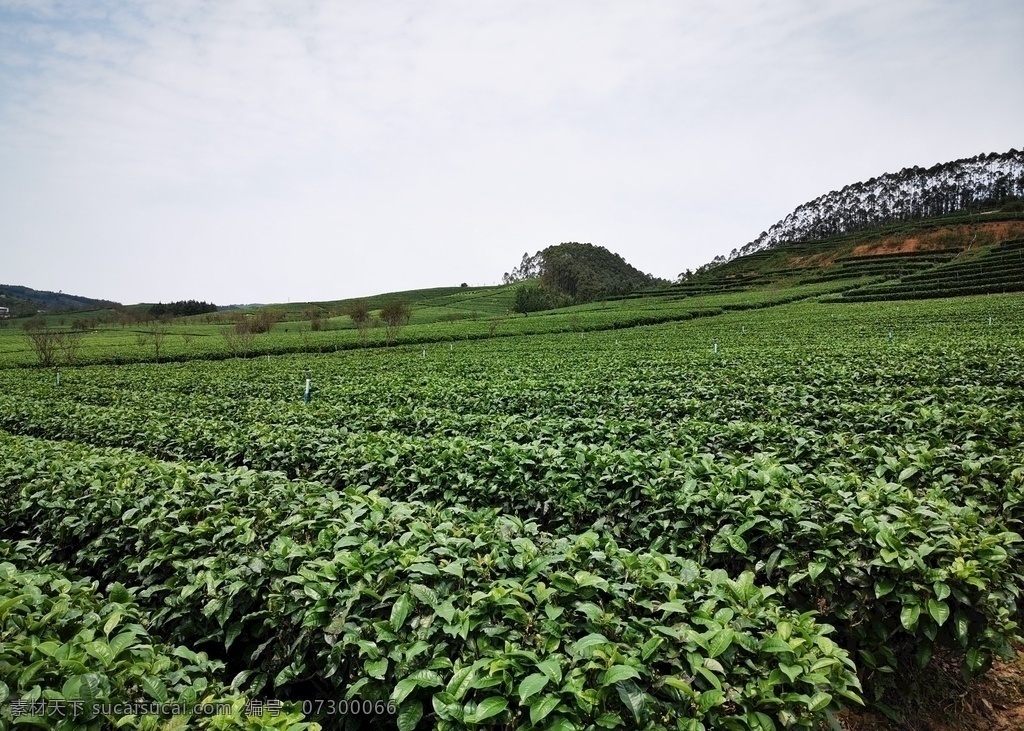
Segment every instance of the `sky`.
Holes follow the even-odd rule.
[[[129,0],[0,0],[0,282],[131,303],[193,299],[230,303],[322,301],[423,287],[495,284],[528,253],[565,241],[589,242],[612,250],[645,272],[668,279],[742,246],[806,200],[882,173],[1024,146],[1024,5],[1018,0],[791,0],[714,2],[690,0]]]

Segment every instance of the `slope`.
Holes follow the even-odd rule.
[[[776,288],[824,282],[849,282],[851,287],[921,276],[938,266],[955,265],[972,260],[982,252],[1024,234],[1024,213],[1013,210],[992,211],[980,214],[958,214],[889,225],[820,240],[787,243],[746,254],[694,276],[672,287],[657,291],[659,295],[699,295],[764,287]],[[989,273],[996,274],[996,268],[990,267]],[[1010,260],[993,259],[991,263]]]
[[[1024,152],[1013,149],[1001,154],[991,153],[934,165],[928,169],[913,167],[846,186],[840,190],[832,191],[800,206],[737,252],[742,255],[769,249],[784,243],[814,240],[875,228],[882,225],[995,207],[1024,198]]]
[[[0,306],[7,307],[12,317],[31,315],[41,312],[50,313],[102,309],[116,305],[114,302],[50,291],[38,290],[23,286],[0,284]]]

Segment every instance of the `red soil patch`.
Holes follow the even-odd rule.
[[[829,265],[839,256],[838,252],[814,254],[803,256],[790,257],[788,261],[788,265],[794,268],[800,267],[804,268],[821,267]]]
[[[1024,235],[1024,222],[1005,221],[955,226],[948,226],[907,236],[890,235],[855,247],[850,254],[855,257],[889,254],[935,251],[952,248],[965,248],[990,244],[1018,236]]]

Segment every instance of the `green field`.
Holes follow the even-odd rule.
[[[1024,294],[903,302],[820,302],[836,282],[798,288],[603,302],[548,314],[508,317],[495,302],[508,288],[480,292],[479,318],[447,321],[423,313],[402,331],[397,346],[360,348],[351,328],[298,334],[280,323],[260,341],[262,352],[323,351],[228,359],[214,323],[177,324],[171,339],[194,327],[196,337],[166,350],[178,362],[112,364],[150,358],[147,348],[113,326],[85,335],[79,368],[33,369],[21,332],[9,327],[0,338],[0,478],[0,697],[188,699],[225,697],[237,714],[214,721],[237,728],[245,699],[283,699],[293,716],[262,720],[286,728],[304,715],[328,728],[748,729],[819,728],[837,711],[866,702],[887,710],[902,681],[935,657],[953,658],[974,675],[1019,640],[1024,490]],[[437,310],[465,308],[465,293],[445,291],[437,296]]]
[[[866,283],[862,278],[785,288],[773,288],[700,296],[628,298],[584,304],[524,316],[510,312],[516,285],[472,290],[455,288],[403,292],[364,300],[374,311],[390,299],[410,302],[412,317],[390,344],[385,329],[377,320],[367,333],[367,348],[392,344],[447,345],[454,341],[521,335],[615,329],[722,314],[727,311],[757,308],[845,290]],[[241,353],[229,340],[236,330],[231,318],[245,317],[243,313],[225,313],[177,319],[167,323],[95,324],[105,313],[52,314],[43,319],[50,330],[77,333],[77,347],[73,360],[74,365],[107,363],[116,364],[158,360],[152,333],[155,326],[163,332],[159,361],[181,361],[298,353],[324,353],[365,346],[350,318],[342,313],[349,302],[335,303],[284,305],[271,308],[283,318],[268,332],[252,336]],[[0,329],[0,366],[36,366],[40,362],[24,330],[24,320],[9,320]],[[312,308],[324,312],[319,331],[303,315]],[[81,331],[74,328],[75,320],[85,320],[90,325]],[[66,365],[68,359],[58,352],[56,365]]]

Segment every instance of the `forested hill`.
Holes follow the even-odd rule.
[[[30,315],[40,311],[53,313],[71,311],[100,309],[118,304],[113,302],[57,292],[37,290],[22,286],[0,284],[0,306],[9,308],[11,316]]]
[[[576,303],[634,292],[661,283],[658,279],[635,268],[618,255],[601,246],[585,243],[569,242],[545,248],[533,255],[525,254],[519,266],[503,276],[505,284],[532,279],[538,279],[542,287],[553,295],[557,295]]]
[[[971,210],[1024,197],[1024,151],[1011,150],[1001,154],[992,153],[935,165],[929,168],[913,167],[847,186],[800,205],[791,213],[734,254],[744,255],[771,248],[782,243],[825,239],[837,235],[871,228],[883,224],[938,216],[953,212]]]

